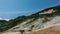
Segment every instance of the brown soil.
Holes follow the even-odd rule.
[[[40,30],[36,32],[26,33],[29,34],[60,34],[60,26],[52,26],[54,27],[50,27],[46,29],[42,30]]]

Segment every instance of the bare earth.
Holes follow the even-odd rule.
[[[60,26],[52,26],[54,27],[50,27],[43,30],[40,30],[36,32],[27,33],[30,34],[60,34]]]

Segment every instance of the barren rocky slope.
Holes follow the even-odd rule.
[[[56,16],[58,17],[54,17],[51,21],[48,22],[50,23],[45,23],[43,26],[45,27],[42,27],[39,29],[28,32],[23,33],[25,34],[49,34],[47,33],[52,34],[60,34],[59,32],[60,32],[59,28],[60,30],[60,16]],[[13,29],[13,28],[3,33],[4,34],[20,34],[22,33],[18,30],[20,29]],[[17,25],[17,27],[18,27],[18,26]],[[38,25],[38,27],[39,27],[39,26]],[[13,30],[14,30],[14,31],[13,32]]]

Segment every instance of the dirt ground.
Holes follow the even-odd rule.
[[[35,32],[27,33],[28,34],[60,34],[60,26],[52,26],[54,27],[50,27],[46,29]]]

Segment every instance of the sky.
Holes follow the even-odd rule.
[[[43,9],[55,6],[60,5],[60,0],[0,0],[0,18],[10,19],[15,18],[19,16],[26,15],[30,15],[39,11],[43,10]]]

